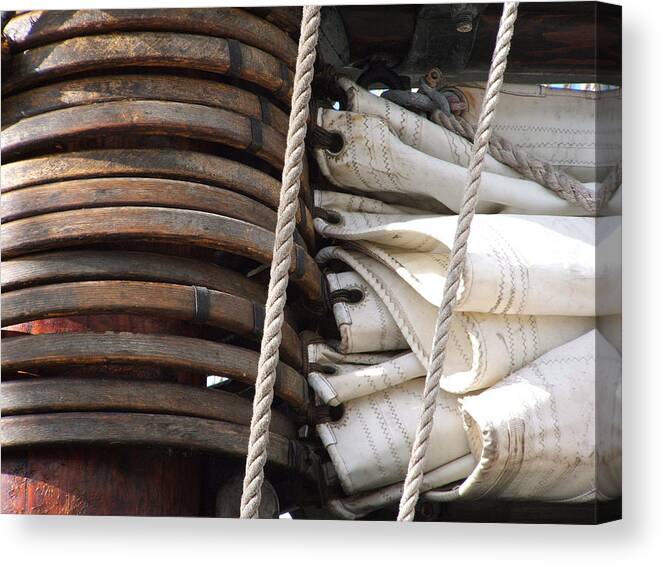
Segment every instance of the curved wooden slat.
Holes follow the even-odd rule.
[[[14,51],[20,51],[78,36],[119,31],[168,31],[208,35],[235,39],[258,48],[284,61],[291,69],[295,69],[297,49],[293,40],[278,27],[263,19],[236,8],[190,9],[141,9],[33,11],[11,18],[3,29]]]
[[[208,375],[224,376],[254,386],[258,364],[258,353],[244,348],[190,337],[128,333],[52,333],[8,338],[3,340],[1,364],[3,371],[34,371],[41,368],[65,367],[73,365],[141,364],[174,369],[184,369]],[[307,384],[303,376],[284,363],[279,363],[274,394],[295,407],[305,407],[307,403]]]
[[[73,282],[28,288],[2,293],[2,326],[6,327],[36,320],[77,315],[120,314],[159,316],[212,325],[236,334],[260,340],[263,328],[264,306],[234,295],[207,289],[203,296],[196,287],[153,282],[113,281],[95,281],[91,282]],[[282,335],[281,352],[283,360],[296,368],[300,368],[302,364],[301,342],[297,334],[289,324],[284,323]],[[203,306],[199,305],[202,300],[208,302]]]
[[[285,138],[274,129],[258,120],[228,110],[195,104],[142,100],[100,103],[57,110],[22,120],[2,131],[2,155],[5,162],[22,154],[50,149],[60,144],[79,139],[104,137],[110,135],[160,135],[175,136],[217,143],[248,152],[277,168],[282,168],[285,148]]]
[[[177,179],[202,183],[234,190],[264,203],[274,210],[278,208],[280,183],[270,175],[256,169],[235,161],[199,152],[162,149],[108,149],[102,150],[79,151],[22,160],[2,165],[2,193],[30,186],[58,181],[105,177],[151,177]],[[302,201],[297,214],[297,220],[306,240],[314,237],[312,216]],[[311,198],[309,191],[306,198]]]
[[[295,36],[299,35],[302,15],[302,6],[279,6],[277,7],[255,7],[247,8],[247,10],[263,18],[272,23],[287,33]]]
[[[286,136],[289,116],[265,98],[235,86],[210,80],[168,75],[148,75],[125,74],[123,75],[95,76],[64,81],[35,88],[3,99],[2,108],[2,127],[4,128],[22,119],[55,110],[89,104],[127,100],[156,100],[188,103],[233,110],[240,114],[260,120]]]
[[[175,208],[202,211],[227,216],[261,226],[274,232],[276,221],[276,213],[266,206],[241,194],[218,187],[178,180],[149,178],[95,178],[57,182],[33,186],[3,194],[1,216],[3,223],[27,217],[60,211],[98,207],[127,206],[145,206]]]
[[[119,207],[115,208],[98,208],[52,213],[18,220],[2,225],[2,245],[4,258],[11,258],[26,254],[68,246],[127,241],[137,241],[182,244],[225,251],[268,264],[272,258],[273,234],[263,228],[238,220],[204,212],[164,208],[138,207]],[[321,274],[316,262],[297,244],[291,267],[292,279],[297,282],[309,300],[318,303],[322,301]]]
[[[230,456],[246,456],[250,428],[237,424],[193,417],[153,414],[117,413],[98,413],[92,412],[10,416],[0,418],[0,427],[4,449],[67,445],[125,445],[156,446],[186,450],[201,451]],[[274,433],[269,435],[268,461],[284,467],[289,466],[289,440]]]
[[[238,296],[259,304],[264,304],[266,300],[266,286],[258,283],[233,270],[209,262],[176,256],[142,252],[126,251],[70,251],[35,254],[3,261],[0,271],[0,283],[4,292],[27,287],[67,282],[109,280],[121,280],[161,282],[194,286],[200,286]],[[295,317],[287,304],[285,311],[285,320],[293,327],[298,326]]]
[[[126,280],[160,282],[201,286],[239,296],[264,305],[266,298],[266,287],[234,271],[215,264],[188,258],[152,253],[128,251],[111,251],[91,250],[89,251],[70,251],[35,254],[3,261],[0,276],[2,288],[4,292],[32,286],[66,282],[93,280]]]
[[[144,178],[98,178],[56,182],[10,191],[2,196],[1,219],[3,223],[27,217],[60,211],[101,207],[138,206],[167,207],[208,212],[234,218],[275,231],[277,217],[275,212],[266,206],[241,194],[217,187],[177,180]],[[307,248],[307,244],[297,229],[294,233],[295,241]]]
[[[3,416],[61,412],[102,411],[140,412],[198,417],[246,425],[250,425],[252,406],[250,401],[236,395],[219,390],[200,388],[176,383],[153,381],[76,378],[44,378],[3,382],[0,386],[0,406]],[[271,430],[279,436],[296,439],[296,429],[293,423],[278,411],[272,410]]]
[[[9,66],[8,80],[4,81],[2,90],[4,95],[61,77],[104,69],[132,67],[145,68],[153,67],[195,70],[235,77],[263,88],[280,101],[290,104],[293,74],[282,61],[259,49],[236,41],[231,44],[228,39],[192,34],[147,32],[120,32],[102,35],[75,37],[13,54]]]

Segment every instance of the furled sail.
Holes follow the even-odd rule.
[[[492,497],[572,502],[619,495],[619,353],[594,327],[617,327],[621,306],[616,264],[594,258],[598,249],[618,244],[620,238],[619,191],[597,217],[489,156],[482,177],[481,193],[468,244],[468,258],[451,327],[438,404],[425,467],[423,490],[438,499]],[[399,499],[421,405],[421,395],[460,205],[471,146],[468,140],[419,115],[373,94],[342,77],[337,83],[347,96],[342,110],[319,109],[316,124],[342,137],[341,149],[316,148],[315,155],[321,172],[336,188],[315,191],[315,231],[332,243],[318,251],[317,261],[325,269],[338,337],[308,347],[309,382],[322,404],[344,407],[342,418],[316,426],[347,496],[330,503],[336,513],[355,517]],[[594,152],[594,101],[584,96],[540,96],[525,87],[507,87],[497,127],[504,136],[513,131],[513,142],[540,149],[541,157],[572,174],[593,192],[606,173],[596,168]],[[601,386],[612,414],[601,433],[607,438],[598,453],[595,444],[595,386]],[[595,465],[607,468],[608,481],[595,484]],[[595,374],[596,349],[603,353],[607,367]],[[466,99],[479,100],[478,86],[467,88]],[[608,157],[617,162],[619,155],[614,147]],[[558,108],[571,108],[557,121]]]

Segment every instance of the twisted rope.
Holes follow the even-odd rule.
[[[597,208],[595,197],[589,189],[581,182],[548,162],[541,159],[528,152],[518,148],[508,140],[493,133],[489,143],[489,152],[495,159],[517,171],[523,176],[548,188],[570,203],[577,203],[591,213],[595,213]],[[472,142],[475,136],[475,127],[461,116],[448,115],[441,110],[433,110],[431,117],[434,122]]]
[[[414,443],[399,508],[398,521],[409,521],[413,520],[423,478],[423,468],[439,392],[439,383],[442,373],[451,320],[467,252],[467,244],[472,220],[475,213],[482,171],[491,133],[491,126],[500,90],[503,83],[507,60],[517,14],[518,2],[507,2],[504,6],[499,26],[497,38],[478,124],[475,132],[468,172],[467,184],[459,214],[442,301],[437,320],[430,359],[422,398],[423,408],[417,426]]]
[[[596,199],[596,203],[597,209],[599,209],[608,202],[613,194],[622,184],[622,166],[620,161],[613,168],[607,176],[602,182],[598,188]]]
[[[304,153],[312,83],[320,23],[320,6],[304,6],[303,11],[287,138],[285,157],[282,176],[282,185],[278,210],[273,256],[270,271],[270,279],[265,311],[265,320],[255,390],[240,514],[241,519],[257,518],[260,502],[268,444],[274,386],[282,336],[281,332],[292,253],[294,249],[293,238]]]

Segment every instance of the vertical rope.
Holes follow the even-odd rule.
[[[518,2],[507,2],[504,6],[480,115],[475,134],[468,170],[468,179],[459,214],[441,306],[438,315],[423,395],[423,408],[418,423],[413,447],[399,508],[398,521],[411,521],[414,517],[423,476],[423,468],[439,392],[439,383],[442,373],[451,320],[467,252],[467,244],[472,220],[475,213],[482,171],[491,133],[491,126],[499,93],[503,83],[507,60],[517,14]]]
[[[303,160],[312,83],[320,23],[321,6],[304,6],[303,11],[294,82],[280,197],[275,234],[273,257],[270,269],[270,279],[266,304],[264,328],[256,381],[245,474],[240,512],[241,519],[257,518],[261,495],[268,444],[274,386],[279,358],[279,348],[282,338],[281,334],[292,253],[294,249],[293,238]]]

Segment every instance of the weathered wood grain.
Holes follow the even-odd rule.
[[[3,99],[2,108],[2,124],[3,128],[13,124],[22,119],[55,110],[95,103],[129,100],[156,100],[189,103],[232,110],[240,114],[260,120],[282,134],[286,134],[288,126],[288,116],[279,108],[266,99],[246,90],[232,85],[210,80],[171,75],[135,74],[95,76],[58,82],[35,88]]]
[[[98,366],[112,364],[152,365],[176,369],[180,368],[208,375],[219,375],[253,386],[257,373],[258,353],[244,348],[195,338],[166,335],[153,335],[130,333],[53,333],[8,338],[4,339],[1,363],[3,371],[36,371],[42,368],[66,367],[74,365]],[[275,388],[275,394],[294,407],[305,407],[307,403],[307,384],[303,376],[286,364],[280,362]]]
[[[114,135],[118,136],[130,134],[136,136],[162,135],[173,137],[180,137],[217,143],[248,152],[277,168],[282,169],[285,147],[285,137],[273,128],[257,120],[228,110],[195,104],[144,100],[100,103],[57,110],[24,119],[3,130],[1,137],[2,158],[5,163],[21,155],[32,152],[51,150],[58,145],[76,140]]]
[[[54,212],[94,207],[131,206],[142,206],[163,207],[203,211],[242,220],[275,231],[276,213],[266,206],[239,193],[218,187],[178,180],[150,178],[96,178],[56,182],[33,186],[3,194],[1,215],[2,223],[33,216]]]
[[[105,177],[151,177],[177,179],[203,183],[236,191],[264,203],[274,210],[278,207],[280,188],[280,182],[271,176],[254,168],[232,160],[200,152],[165,149],[107,149],[103,150],[75,151],[3,164],[1,182],[3,193],[24,187],[58,181]],[[314,237],[312,215],[305,205],[301,205],[296,217],[306,241]],[[303,178],[301,190],[309,207],[312,196],[307,183]]]
[[[201,286],[239,296],[264,305],[266,298],[266,287],[228,268],[207,262],[181,257],[144,252],[91,250],[92,251],[70,251],[35,254],[3,261],[0,277],[2,288],[4,292],[32,286],[64,282],[91,280],[127,280],[161,282],[177,284]]]
[[[1,219],[3,223],[27,217],[60,211],[101,207],[137,206],[168,207],[213,213],[237,219],[275,231],[276,213],[265,205],[241,194],[218,187],[178,180],[145,178],[99,178],[57,182],[10,191],[2,197]],[[297,229],[294,233],[295,241],[303,247],[308,246]]]
[[[174,68],[200,71],[235,77],[265,89],[276,99],[286,104],[290,102],[293,73],[278,59],[260,49],[236,42],[236,56],[231,56],[230,43],[226,39],[201,35],[151,32],[120,32],[101,35],[76,37],[16,53],[11,58],[7,80],[3,81],[2,90],[3,96],[62,77],[94,71],[131,67],[138,68]]]
[[[299,36],[302,14],[302,8],[299,6],[279,6],[277,7],[256,7],[248,8],[248,10],[272,23],[287,33],[294,36]]]
[[[56,248],[114,242],[135,241],[183,244],[224,251],[268,264],[272,257],[273,233],[262,228],[236,219],[203,212],[165,208],[139,207],[96,208],[52,213],[18,220],[1,225],[3,253],[5,259]],[[298,284],[308,300],[317,303],[323,301],[321,275],[316,262],[297,244],[291,265],[292,280]]]
[[[252,406],[249,400],[224,391],[166,382],[67,378],[45,378],[4,382],[0,386],[0,408],[4,416],[9,416],[42,413],[96,411],[142,412],[147,413],[192,416],[250,426]],[[278,411],[272,410],[271,428],[274,433],[290,439],[297,438],[294,423]]]
[[[260,342],[263,326],[263,306],[235,295],[208,289],[206,311],[198,311],[198,298],[195,287],[153,282],[117,281],[90,281],[86,282],[73,282],[27,288],[2,293],[2,326],[10,326],[34,320],[81,315],[106,314],[124,314],[158,316],[212,325],[238,335],[249,337]],[[281,349],[282,360],[299,369],[302,364],[302,352],[300,339],[292,327],[286,322],[283,326]]]
[[[9,332],[24,335],[32,335],[70,333],[87,333],[124,332],[140,334],[159,334],[172,335],[195,338],[206,338],[206,333],[215,333],[212,327],[169,318],[142,315],[122,314],[106,314],[104,315],[84,315],[50,318],[28,322],[12,326],[6,328]],[[176,379],[184,383],[201,384],[201,379],[195,378],[191,381],[183,381],[177,377],[181,375],[187,378],[187,374],[179,370]],[[163,371],[146,371],[145,374],[163,373]],[[218,340],[211,334],[209,340]]]
[[[52,447],[30,449],[4,450],[2,458],[2,478],[0,482],[1,513],[51,515],[176,516],[201,516],[203,468],[205,455],[176,451],[165,448],[125,447],[110,445],[73,447],[56,445]]]
[[[187,451],[201,451],[230,456],[246,456],[249,432],[248,427],[231,423],[193,417],[153,414],[119,413],[79,413],[43,414],[2,417],[0,421],[3,449],[46,447],[56,445],[134,445],[167,447]],[[282,467],[287,467],[289,462],[289,441],[285,438],[270,432],[268,460]]]
[[[294,71],[296,62],[297,46],[289,36],[276,26],[243,10],[228,7],[203,9],[142,9],[30,11],[14,17],[7,22],[4,32],[10,41],[13,51],[20,51],[79,36],[118,31],[144,31],[179,32],[214,36],[235,39],[263,50],[282,60]]]

